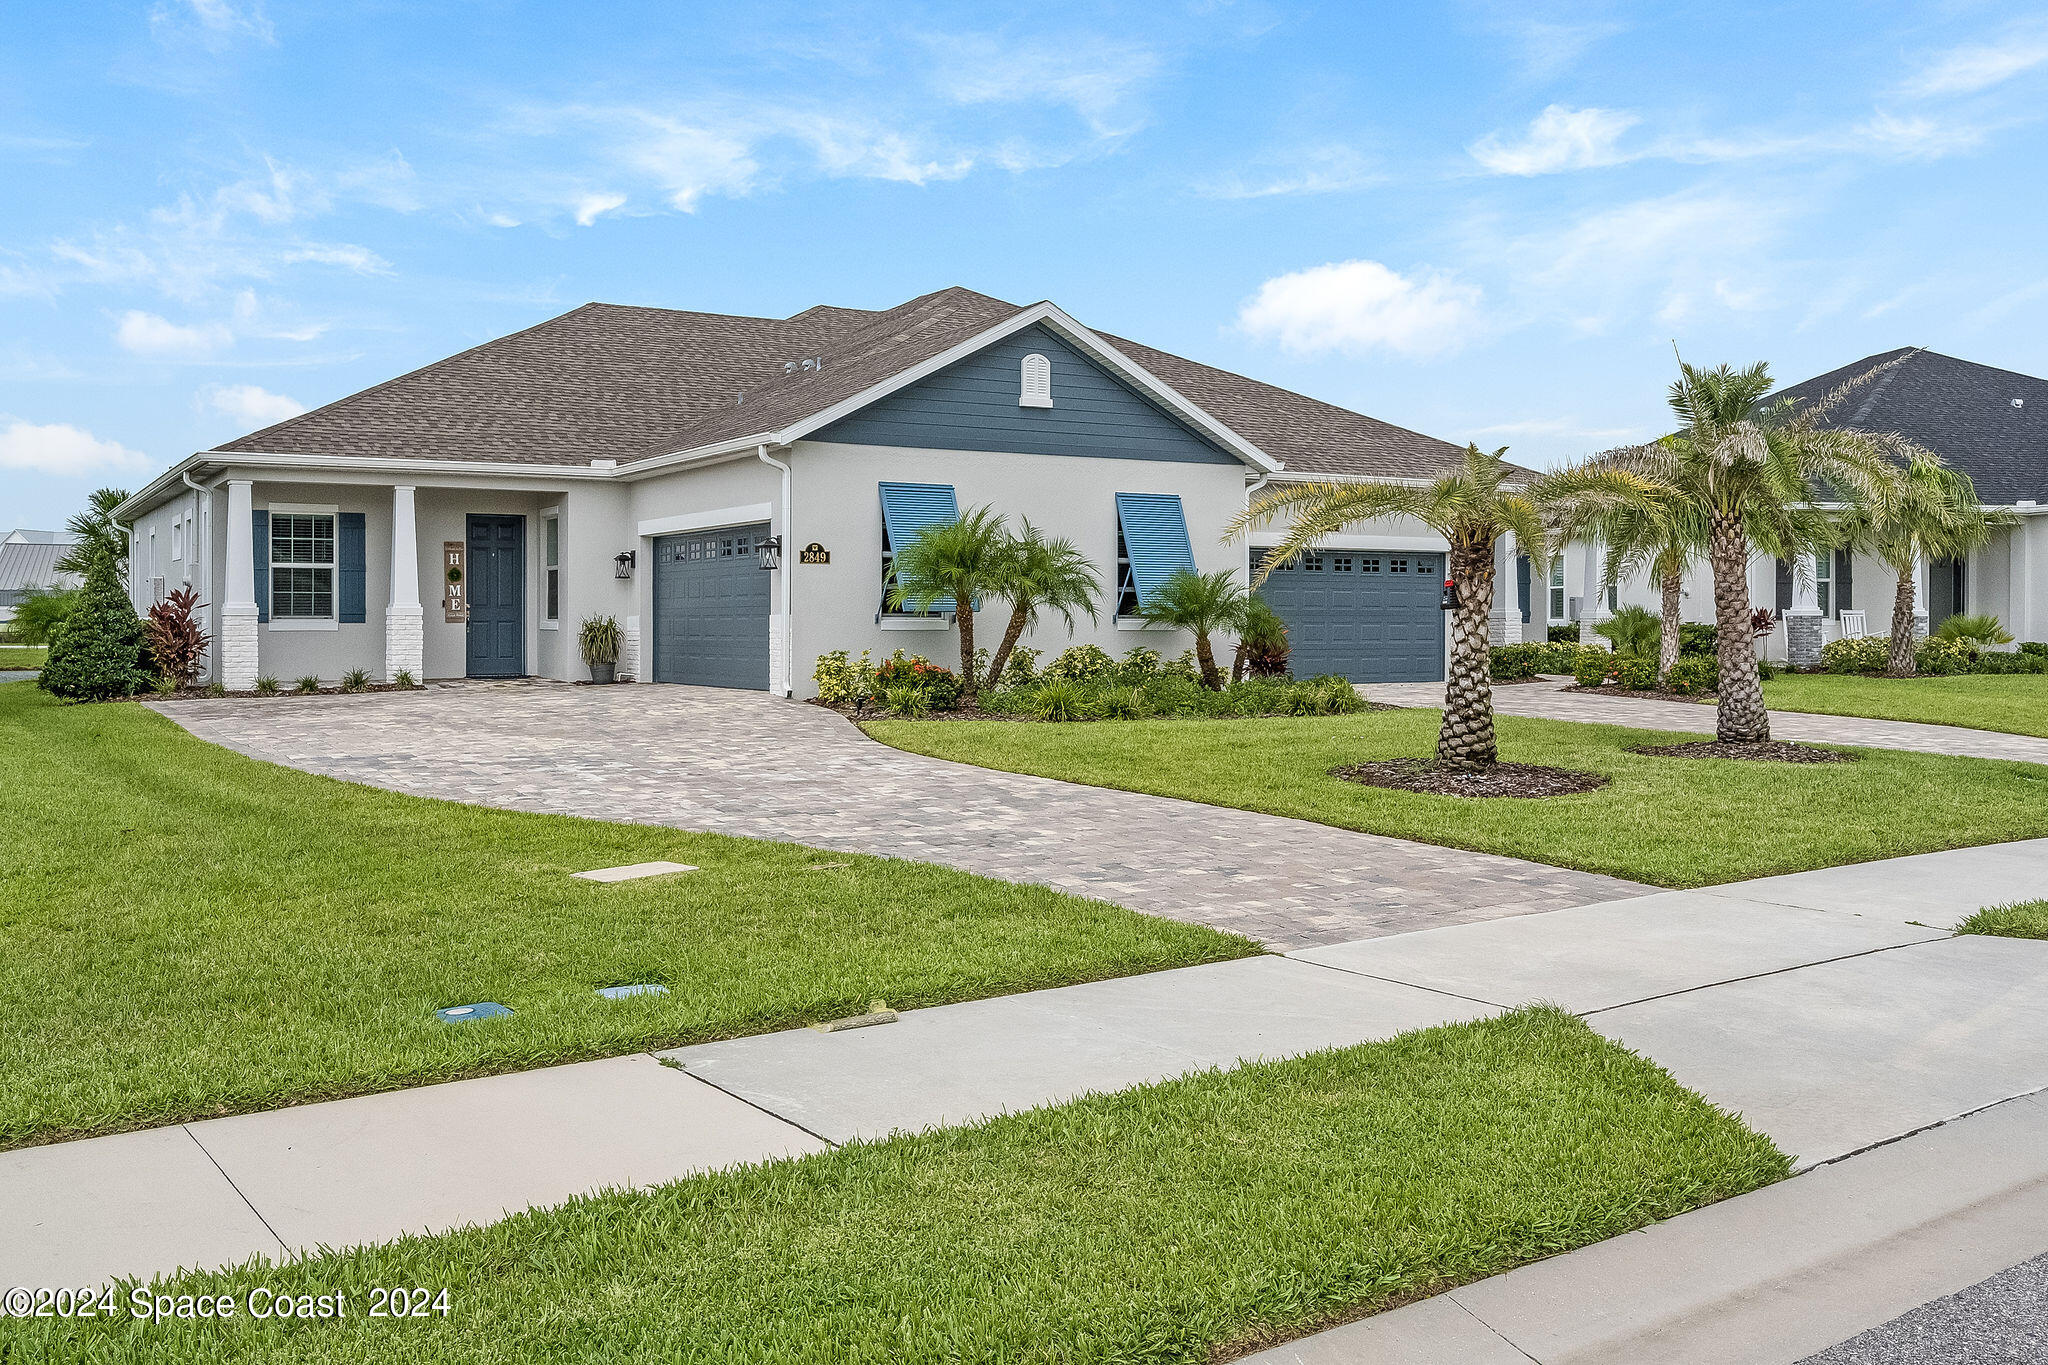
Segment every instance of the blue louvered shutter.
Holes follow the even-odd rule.
[[[342,512],[337,515],[337,594],[338,618],[341,623],[363,623],[366,619],[366,517],[362,512]]]
[[[252,514],[252,550],[254,565],[254,595],[259,609],[258,622],[267,622],[269,618],[270,555],[269,514],[267,510],[254,510]]]
[[[1177,494],[1116,493],[1118,516],[1140,609],[1148,608],[1161,585],[1177,570],[1195,571],[1195,563],[1181,500]]]
[[[879,486],[883,518],[891,552],[900,551],[927,527],[944,524],[959,519],[954,486],[882,482]],[[950,597],[935,599],[926,610],[943,613],[956,611],[956,603]]]

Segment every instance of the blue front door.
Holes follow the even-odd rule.
[[[470,514],[467,523],[467,575],[470,612],[467,629],[467,675],[473,677],[514,677],[526,674],[524,638],[524,517]]]

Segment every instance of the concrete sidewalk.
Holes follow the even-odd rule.
[[[484,1222],[608,1186],[655,1184],[707,1169],[819,1150],[830,1143],[971,1120],[1216,1067],[1366,1042],[1539,999],[1558,1000],[1771,1136],[1810,1167],[2048,1085],[2048,943],[1949,937],[1946,927],[1980,906],[2048,895],[2048,839],[1622,901],[906,1013],[898,1023],[832,1034],[798,1030],[670,1051],[561,1067],[0,1154],[0,1226],[28,1234],[0,1239],[0,1285],[85,1283]]]

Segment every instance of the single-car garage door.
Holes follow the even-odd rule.
[[[1435,681],[1444,678],[1444,613],[1440,607],[1444,562],[1442,553],[1346,550],[1306,554],[1272,572],[1258,593],[1289,626],[1290,668],[1296,677],[1335,673],[1357,682]]]
[[[659,537],[654,540],[653,678],[657,682],[765,689],[769,681],[770,573],[759,569],[759,545],[770,529],[766,523]]]

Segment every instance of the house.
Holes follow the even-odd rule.
[[[1459,455],[1458,446],[1086,327],[1048,301],[1024,307],[953,287],[880,311],[821,306],[779,320],[593,303],[181,461],[116,509],[133,531],[132,589],[139,606],[163,583],[199,586],[227,688],[310,674],[585,678],[574,638],[582,618],[611,614],[625,627],[620,676],[808,695],[814,657],[835,648],[957,659],[956,603],[918,614],[886,608],[892,552],[930,522],[982,504],[1075,542],[1097,565],[1105,590],[1100,621],[1042,626],[1025,642],[1048,651],[1088,642],[1117,654],[1140,644],[1174,656],[1192,643],[1185,633],[1147,626],[1139,611],[1174,568],[1246,572],[1259,547],[1221,539],[1250,492],[1287,478],[1429,477]],[[1274,575],[1267,595],[1292,624],[1297,668],[1374,679],[1440,679],[1447,645],[1438,596],[1447,546],[1419,524],[1340,540]]]
[[[77,575],[57,571],[55,565],[78,539],[70,533],[17,529],[0,538],[0,626],[10,622],[20,601],[31,592],[75,588],[81,583]]]
[[[1924,563],[1918,568],[1916,629],[1924,633],[1958,612],[1994,614],[2018,640],[2048,639],[2048,381],[1918,348],[1901,348],[1872,355],[1779,391],[1779,396],[1809,402],[1886,362],[1901,362],[1853,394],[1827,425],[1845,429],[1898,432],[1970,476],[1983,506],[2010,511],[2018,520],[1964,560]],[[1774,609],[1780,619],[1765,643],[1768,658],[1812,663],[1825,643],[1849,634],[1888,634],[1898,579],[1891,567],[1873,556],[1836,551],[1796,566],[1759,555],[1750,565],[1750,596],[1754,607]],[[1536,571],[1528,630],[1540,632],[1547,623],[1592,626],[1622,603],[1660,609],[1660,587],[1643,573],[1625,578],[1602,599],[1598,547],[1573,545]],[[1683,614],[1688,621],[1713,621],[1712,577],[1702,566],[1686,577]]]

